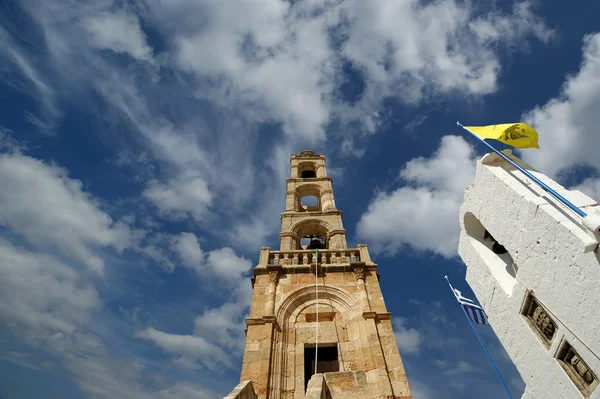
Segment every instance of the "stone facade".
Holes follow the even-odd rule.
[[[348,249],[340,211],[336,208],[330,179],[326,174],[325,156],[306,151],[291,157],[291,176],[287,181],[286,210],[281,216],[280,250],[274,251],[267,247],[261,248],[259,263],[254,269],[253,284],[254,292],[250,315],[247,320],[246,343],[241,375],[241,382],[251,381],[256,396],[261,399],[326,398],[362,397],[367,398],[412,398],[390,320],[391,314],[387,312],[380,287],[376,264],[371,261],[366,244]],[[301,239],[307,235],[320,236],[322,245],[317,255],[315,249],[308,249]],[[326,373],[312,371],[313,364],[307,356],[312,356],[318,342],[317,365],[328,369]],[[303,206],[301,200],[305,195],[317,196],[317,205]],[[329,356],[327,364],[318,362],[325,356]]]
[[[598,252],[598,237],[583,225],[581,218],[557,201],[519,171],[495,154],[488,154],[478,162],[474,185],[466,189],[464,202],[460,212],[461,235],[458,252],[467,266],[466,279],[487,313],[492,327],[527,385],[523,398],[600,399],[600,391],[597,387],[600,374],[600,258]],[[506,154],[589,215],[600,215],[600,208],[596,201],[575,190],[569,191],[515,157],[507,149]]]

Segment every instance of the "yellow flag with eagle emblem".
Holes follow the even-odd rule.
[[[540,148],[538,144],[538,135],[537,131],[527,124],[519,122],[520,123],[513,123],[482,126],[464,126],[482,139],[494,139],[517,148]]]

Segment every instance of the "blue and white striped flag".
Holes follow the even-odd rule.
[[[469,317],[474,323],[481,324],[488,324],[487,317],[485,312],[482,307],[476,304],[471,300],[463,296],[458,289],[454,289],[455,297],[466,312]]]

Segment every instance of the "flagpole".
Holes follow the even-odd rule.
[[[514,399],[513,398],[507,386],[494,362],[483,341],[472,322],[466,311],[462,305],[460,306],[465,316],[483,349],[493,367],[495,372],[499,379],[507,394],[510,399]],[[457,300],[456,294],[448,278],[448,276],[444,276],[444,277],[448,283],[453,294]]]
[[[315,285],[316,307],[316,317],[315,346],[315,370],[314,374],[317,374],[318,368],[318,363],[317,361],[318,351],[319,317],[319,310],[318,287],[318,248],[316,248],[316,252],[315,254],[316,258],[315,265]]]
[[[457,121],[457,125],[464,129],[494,152],[512,165],[536,183],[542,188],[584,219],[583,224],[595,233],[600,233],[600,227],[598,217],[594,215],[589,215],[585,212],[558,193],[536,177],[531,173],[519,165],[507,156],[470,130]]]

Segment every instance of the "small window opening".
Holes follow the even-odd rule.
[[[309,195],[307,196],[302,197],[301,202],[302,206],[307,207],[311,207],[318,206],[318,197],[316,196]]]
[[[321,207],[319,197],[314,195],[306,195],[301,197],[299,201],[299,207],[298,211],[309,212],[317,212],[321,211]]]
[[[516,277],[518,268],[509,252],[495,239],[472,213],[469,212],[464,215],[464,226],[471,243],[475,249],[489,268],[492,274],[500,286],[507,295],[512,295],[513,288],[517,283]]]
[[[315,373],[315,354],[316,356],[316,368],[317,374],[321,373],[338,372],[339,370],[338,352],[337,345],[320,346],[319,344],[318,351],[316,351],[316,347],[305,347],[304,352],[304,362],[305,374],[304,372],[305,392],[306,390],[310,379]]]
[[[312,170],[305,170],[301,172],[301,178],[316,178],[316,172]]]
[[[486,230],[485,231],[484,236],[484,240],[488,239],[493,242],[492,248],[491,248],[494,253],[498,255],[505,254],[508,252],[504,246],[497,242],[491,234]]]

